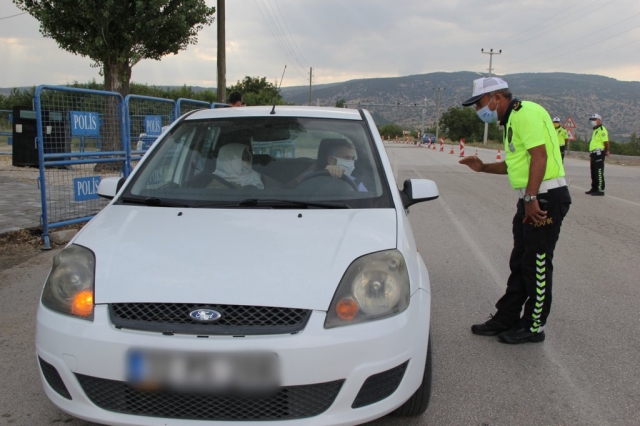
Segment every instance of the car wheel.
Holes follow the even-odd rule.
[[[431,396],[432,386],[433,365],[432,354],[432,342],[430,336],[429,339],[425,367],[422,382],[414,394],[400,407],[391,413],[392,416],[401,417],[418,416],[422,414],[427,410]]]

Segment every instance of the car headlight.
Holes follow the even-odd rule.
[[[325,322],[325,328],[330,328],[359,323],[384,318],[395,315],[403,311],[408,307],[410,298],[410,289],[409,278],[405,261],[401,253],[396,249],[369,254],[357,259],[350,265],[342,279],[331,303]]]
[[[53,267],[45,284],[41,299],[44,306],[57,312],[93,321],[94,303],[94,286],[95,256],[89,249],[76,245],[70,245],[55,256],[53,262]]]

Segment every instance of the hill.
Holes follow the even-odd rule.
[[[522,100],[532,100],[544,106],[552,116],[560,116],[563,120],[571,114],[578,126],[577,133],[582,137],[588,137],[591,131],[587,122],[590,115],[596,112],[603,116],[603,121],[609,130],[613,140],[626,142],[632,132],[640,133],[640,82],[626,82],[602,76],[564,73],[523,73],[502,76],[509,84],[515,96]],[[360,103],[370,111],[379,125],[394,122],[408,129],[420,129],[422,120],[421,109],[425,105],[425,128],[436,123],[436,87],[442,87],[440,113],[453,106],[460,106],[460,102],[471,95],[471,82],[480,76],[472,72],[433,73],[400,77],[363,79],[313,86],[312,98],[314,104],[318,101],[325,106],[334,106],[341,98],[352,104]],[[301,105],[308,104],[309,86],[293,86],[280,89],[285,101]],[[365,104],[401,104],[401,106],[365,106]],[[0,94],[8,95],[11,88],[0,88]],[[200,92],[209,88],[193,86],[193,92]],[[182,86],[157,86],[164,89]]]
[[[501,76],[508,82],[513,93],[518,99],[535,101],[544,106],[552,116],[560,116],[563,120],[571,114],[578,125],[578,134],[585,136],[591,131],[587,122],[590,115],[596,112],[603,116],[603,121],[615,140],[626,140],[632,132],[640,133],[640,82],[625,82],[602,76],[564,73],[525,73]],[[471,82],[479,77],[477,73],[467,72],[444,73],[444,72],[401,77],[362,79],[313,87],[313,103],[320,101],[320,105],[334,105],[339,99],[345,99],[348,103],[377,104],[399,104],[412,106],[362,106],[372,112],[378,124],[393,122],[409,128],[421,128],[421,110],[426,98],[425,126],[434,124],[436,119],[436,96],[435,87],[445,87],[441,94],[441,113],[453,106],[460,106],[460,102],[471,95]],[[281,93],[286,101],[303,105],[308,103],[308,86],[284,87]]]

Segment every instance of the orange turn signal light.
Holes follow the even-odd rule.
[[[93,296],[93,292],[88,290],[84,290],[79,293],[74,297],[71,308],[71,313],[78,316],[85,317],[91,316],[93,312],[94,303]]]
[[[346,298],[339,301],[336,306],[336,312],[339,318],[346,321],[352,320],[356,316],[358,312],[358,306],[354,299]]]

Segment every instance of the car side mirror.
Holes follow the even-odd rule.
[[[437,186],[433,181],[425,179],[409,179],[404,181],[404,186],[400,194],[402,199],[403,205],[405,209],[414,204],[439,198]]]
[[[110,200],[114,198],[123,185],[126,179],[123,177],[108,177],[101,180],[98,189],[98,194],[99,196]]]

